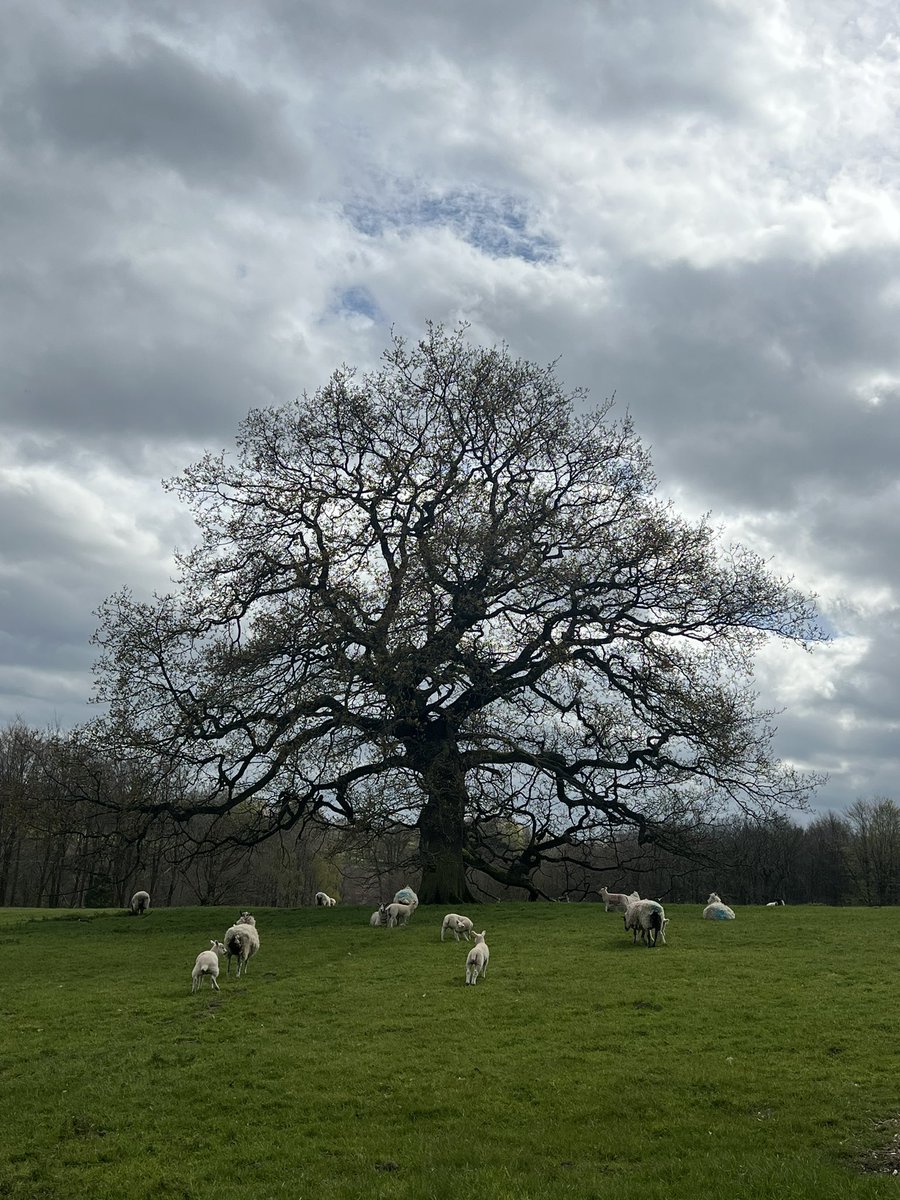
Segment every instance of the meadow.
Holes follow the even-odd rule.
[[[266,1199],[317,1200],[440,1200],[475,1195],[496,1200],[723,1200],[839,1200],[900,1195],[900,1091],[899,910],[739,907],[734,923],[702,922],[702,905],[669,906],[668,945],[649,951],[624,934],[621,917],[597,905],[505,904],[464,909],[486,933],[492,956],[487,979],[464,986],[465,943],[438,940],[442,910],[420,907],[407,930],[371,929],[368,908],[255,910],[262,946],[243,979],[220,977],[221,990],[189,994],[193,959],[236,918],[236,908],[154,910],[143,919],[112,912],[0,910],[0,1196],[36,1200]]]

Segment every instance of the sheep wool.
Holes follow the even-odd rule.
[[[198,953],[192,972],[192,983],[191,990],[192,994],[198,991],[204,976],[208,976],[213,989],[220,990],[217,981],[219,970],[219,960],[226,952],[226,948],[223,942],[211,940],[211,949]]]
[[[475,944],[468,953],[466,963],[465,984],[475,986],[479,975],[485,978],[489,960],[489,949],[485,941],[486,930],[479,933],[474,933]]]

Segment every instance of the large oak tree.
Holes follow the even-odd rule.
[[[144,604],[125,592],[108,599],[100,614],[97,697],[110,705],[100,730],[110,744],[166,773],[191,774],[181,815],[223,813],[252,802],[259,836],[314,818],[348,824],[388,817],[417,827],[423,902],[466,899],[468,867],[525,887],[544,853],[563,854],[601,829],[633,828],[640,839],[673,837],[711,803],[733,803],[752,813],[802,801],[804,784],[770,757],[771,728],[750,687],[753,652],[764,637],[816,637],[812,604],[749,551],[721,544],[706,522],[688,522],[656,497],[651,465],[628,419],[615,418],[610,402],[589,411],[585,394],[562,391],[553,369],[468,343],[467,331],[430,326],[418,345],[396,337],[375,374],[340,368],[323,388],[284,407],[252,411],[240,429],[235,457],[209,454],[170,484],[192,509],[200,532],[196,548],[181,556],[175,590]]]

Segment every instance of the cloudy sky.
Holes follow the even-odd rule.
[[[0,410],[0,721],[67,727],[87,716],[96,606],[125,583],[140,597],[168,586],[174,549],[192,544],[191,522],[159,484],[207,450],[228,447],[245,412],[317,388],[340,363],[374,366],[393,328],[415,337],[427,319],[470,322],[473,337],[541,362],[559,358],[560,378],[629,409],[652,452],[662,491],[689,515],[702,513],[816,594],[834,639],[810,653],[774,646],[759,658],[761,699],[782,709],[776,746],[782,758],[829,775],[815,805],[839,809],[859,796],[900,795],[900,557],[897,545],[900,455],[900,31],[895,3],[863,0],[458,0],[453,5],[410,0],[263,0],[7,1],[0,61],[0,337],[4,367]]]

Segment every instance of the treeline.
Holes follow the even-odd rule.
[[[74,749],[71,740],[15,724],[0,732],[0,906],[51,907],[106,907],[124,904],[135,889],[147,888],[156,905],[219,905],[297,906],[310,903],[321,889],[349,904],[375,903],[417,877],[417,835],[408,828],[335,827],[315,823],[252,846],[255,813],[235,809],[224,818],[194,818],[185,824],[164,815],[138,819],[129,799],[138,799],[145,785],[120,764],[93,765]],[[538,867],[532,879],[541,897],[554,900],[596,900],[601,884],[673,902],[700,902],[714,889],[732,904],[799,903],[887,905],[900,903],[900,806],[889,798],[858,800],[842,814],[826,813],[803,825],[781,815],[761,824],[734,817],[682,834],[677,850],[610,836],[560,848]],[[469,881],[474,896],[483,900],[528,899],[528,894],[474,873]],[[511,822],[499,822],[491,834],[499,846],[513,842],[519,833]]]

